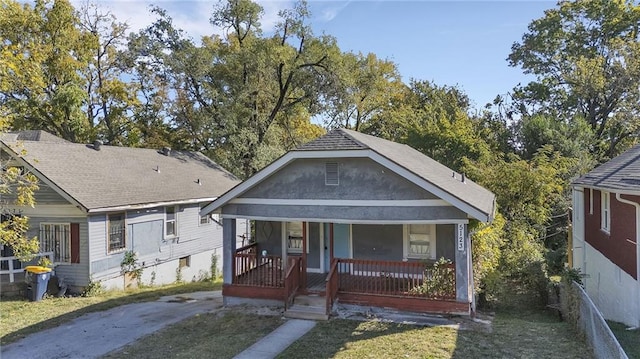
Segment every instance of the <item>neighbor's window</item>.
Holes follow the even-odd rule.
[[[610,230],[610,192],[601,191],[601,229],[607,232],[611,231]]]
[[[165,235],[168,236],[176,236],[177,234],[177,225],[176,208],[175,206],[165,207]]]
[[[122,250],[126,248],[126,239],[125,216],[123,212],[118,214],[108,214],[108,252],[112,252]]]
[[[179,258],[179,268],[190,267],[191,265],[191,256],[187,256]]]
[[[302,222],[287,222],[286,225],[286,231],[287,253],[302,253],[303,249],[303,239]]]
[[[206,214],[208,215],[200,216],[200,222],[198,222],[202,225],[211,223],[211,216],[210,214]],[[206,205],[201,205],[200,208],[201,211],[205,206]]]
[[[407,256],[411,258],[435,258],[435,225],[431,224],[409,224],[407,230]]]
[[[71,232],[69,223],[42,223],[40,226],[40,252],[53,252],[53,259],[54,263],[71,263]]]

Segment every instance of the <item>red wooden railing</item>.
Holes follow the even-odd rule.
[[[326,289],[325,293],[326,299],[326,314],[328,315],[330,314],[338,292],[338,286],[339,280],[337,266],[338,268],[338,260],[334,258],[331,263],[330,269],[326,279]]]
[[[257,254],[257,246],[255,243],[237,249],[234,255],[234,262],[232,280],[232,284],[242,285],[264,287],[284,287],[282,258],[277,256],[262,256]]]
[[[451,264],[442,264],[438,266],[417,262],[381,261],[337,258],[338,291],[343,292],[420,297],[436,299],[455,299],[455,266]]]
[[[289,258],[289,263],[287,271],[285,277],[284,281],[285,291],[285,310],[289,308],[293,303],[293,301],[297,292],[300,287],[300,282],[302,269],[301,262],[301,258],[297,257]]]

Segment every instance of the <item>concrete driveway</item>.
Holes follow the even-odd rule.
[[[125,305],[101,312],[90,313],[58,327],[33,334],[17,342],[2,347],[0,353],[1,359],[41,358],[45,359],[66,358],[95,358],[122,347],[158,330],[168,325],[184,320],[197,314],[215,311],[222,307],[222,298],[220,290],[209,292],[200,292],[164,297],[154,302],[147,302]]]

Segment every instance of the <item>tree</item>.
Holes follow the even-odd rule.
[[[33,6],[10,0],[2,0],[0,8],[0,88],[0,105],[5,116],[11,117],[13,129],[42,129],[74,142],[88,140],[90,126],[83,112],[82,107],[86,100],[85,87],[80,74],[85,67],[90,53],[87,38],[89,34],[83,32],[78,29],[79,20],[73,8],[67,0],[36,0]]]
[[[597,144],[591,149],[602,157],[611,157],[619,153],[638,140],[640,129],[640,36],[638,32],[640,20],[640,7],[632,1],[618,0],[577,0],[559,2],[556,8],[545,11],[544,17],[533,21],[520,43],[514,43],[508,59],[510,66],[519,66],[527,73],[537,75],[537,80],[515,90],[514,96],[518,103],[516,107],[525,115],[539,112],[568,121],[582,117],[590,124]]]
[[[169,84],[167,97],[173,99],[167,111],[173,128],[179,133],[174,147],[203,151],[238,176],[246,178],[290,148],[309,139],[296,137],[301,134],[319,133],[320,128],[309,123],[309,119],[321,111],[320,95],[330,83],[328,64],[339,52],[334,39],[327,36],[315,37],[305,23],[308,13],[304,1],[280,13],[280,21],[273,35],[267,37],[262,35],[259,22],[263,8],[249,0],[230,0],[219,3],[214,9],[211,22],[224,30],[224,36],[206,36],[198,46],[173,26],[171,18],[161,9],[153,9],[159,17],[155,23],[132,38],[131,42],[139,78],[143,78],[141,70],[155,72],[155,77],[164,78]],[[297,131],[292,125],[305,127],[309,130]],[[288,136],[283,142],[281,134]],[[145,79],[152,79],[147,73]]]
[[[332,71],[335,78],[333,91],[329,94],[326,115],[328,119],[326,123],[330,128],[341,127],[353,129],[357,131],[364,130],[371,119],[388,108],[394,100],[403,95],[405,86],[402,82],[396,66],[392,61],[379,59],[372,53],[365,55],[361,54],[345,53],[339,58]]]

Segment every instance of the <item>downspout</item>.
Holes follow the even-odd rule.
[[[636,280],[639,284],[637,285],[638,291],[638,298],[640,299],[640,203],[635,202],[628,200],[622,198],[620,193],[616,193],[616,198],[619,202],[631,205],[635,207],[636,211],[636,269],[637,273],[636,276]],[[637,314],[639,317],[636,318],[637,324],[640,328],[640,301],[637,299],[638,310]]]

